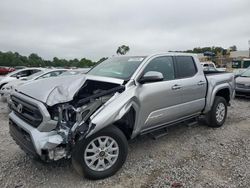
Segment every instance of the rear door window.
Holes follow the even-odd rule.
[[[194,76],[197,72],[197,69],[194,61],[192,57],[190,56],[177,56],[175,57],[176,61],[177,73],[177,78],[185,78]]]

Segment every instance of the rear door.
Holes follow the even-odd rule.
[[[191,56],[175,56],[176,73],[176,78],[178,81],[178,83],[181,87],[182,99],[182,103],[180,106],[180,113],[184,116],[182,117],[189,116],[202,112],[201,111],[205,105],[205,99],[207,87],[207,82],[202,69],[197,67],[194,58]]]

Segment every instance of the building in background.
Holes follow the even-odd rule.
[[[230,52],[230,57],[232,60],[232,68],[248,68],[250,65],[250,63],[249,50],[246,50],[242,51],[236,51]]]
[[[235,59],[239,59],[248,58],[249,56],[249,51],[248,50],[245,50],[241,51],[234,51],[230,52],[230,58]]]

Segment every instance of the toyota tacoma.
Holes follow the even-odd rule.
[[[204,116],[209,127],[219,127],[224,124],[227,114],[227,108],[230,104],[230,100],[234,97],[235,80],[233,74],[224,72],[204,72],[196,55],[176,53],[162,53],[146,56],[119,56],[108,59],[92,68],[86,75],[80,75],[33,81],[18,87],[11,97],[11,105],[12,111],[9,115],[9,126],[10,134],[19,146],[27,153],[44,161],[54,161],[64,158],[71,158],[74,168],[88,179],[99,179],[108,177],[116,173],[122,166],[126,159],[128,151],[128,140],[140,135],[163,130],[167,127]]]

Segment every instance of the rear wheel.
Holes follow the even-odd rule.
[[[227,115],[227,104],[226,100],[222,97],[218,96],[216,96],[212,107],[210,112],[208,113],[206,119],[207,117],[208,126],[213,127],[221,127],[224,123],[226,119]]]
[[[75,169],[81,174],[87,178],[92,179],[100,179],[105,178],[111,176],[117,172],[121,168],[125,161],[127,156],[128,148],[127,140],[125,136],[119,128],[112,126],[102,130],[86,139],[79,142],[76,146],[73,152],[72,158],[72,162]]]

